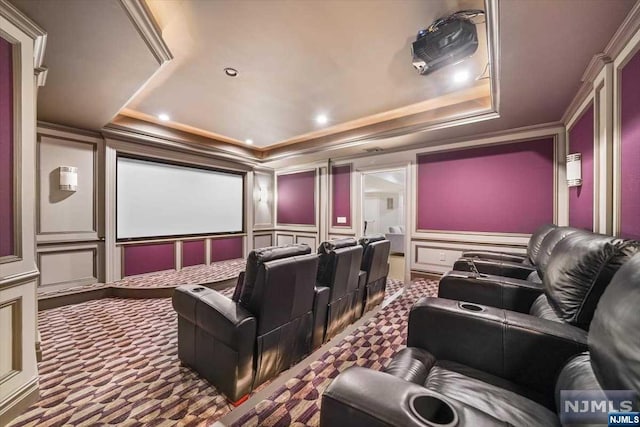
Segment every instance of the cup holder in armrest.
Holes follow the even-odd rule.
[[[466,310],[476,312],[480,312],[486,310],[481,306],[476,304],[465,302],[459,302],[458,304],[460,308]]]
[[[198,293],[203,291],[207,288],[203,287],[196,287],[198,288],[193,288],[191,291],[195,293]]]
[[[435,396],[422,394],[413,396],[410,400],[409,404],[411,412],[423,423],[428,426],[441,426],[452,427],[458,425],[458,417],[455,409],[447,402]]]

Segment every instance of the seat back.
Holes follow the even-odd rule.
[[[254,387],[273,377],[300,360],[311,351],[311,342],[313,327],[313,305],[316,273],[318,266],[318,254],[310,254],[311,250],[307,245],[289,245],[291,246],[263,248],[252,252],[248,258],[245,278],[239,303],[257,318],[257,333],[254,364],[255,368]]]
[[[550,306],[558,317],[564,322],[583,328],[588,329],[594,314],[598,301],[616,273],[631,257],[640,251],[640,243],[632,240],[626,240],[613,237],[585,232],[571,234],[557,244],[550,259],[543,282],[546,297]]]
[[[390,250],[390,242],[386,239],[384,235],[375,235],[371,236],[366,236],[360,239],[360,243],[364,250],[360,269],[367,273],[367,284],[387,277],[388,273],[388,261]]]
[[[549,231],[540,244],[540,246],[536,258],[532,260],[534,261],[539,278],[544,278],[545,273],[553,251],[558,243],[571,234],[578,232],[584,232],[584,230],[580,230],[572,227],[557,227]]]
[[[527,258],[525,261],[526,264],[532,265],[536,265],[537,258],[543,241],[546,236],[553,230],[558,227],[553,224],[544,224],[534,231],[529,241],[527,248]]]
[[[358,286],[358,275],[362,259],[363,249],[357,242],[355,238],[348,238],[323,242],[318,249],[319,258],[319,264],[317,278],[317,283],[330,288],[330,302],[335,301],[356,290]]]

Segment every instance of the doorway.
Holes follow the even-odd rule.
[[[363,234],[383,234],[391,242],[391,247],[389,260],[390,268],[388,278],[405,282],[406,214],[406,172],[404,168],[366,172],[363,172],[362,181]]]

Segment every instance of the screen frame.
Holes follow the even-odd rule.
[[[115,210],[115,229],[116,243],[139,242],[158,240],[177,240],[211,236],[238,236],[246,234],[246,181],[247,173],[245,172],[207,166],[153,157],[127,153],[117,152],[115,166],[115,190],[116,194],[114,206]],[[118,160],[121,158],[142,161],[163,165],[176,166],[181,167],[235,175],[242,177],[242,218],[241,222],[242,226],[241,231],[229,232],[218,232],[189,234],[167,235],[161,235],[140,237],[118,238],[118,175]]]

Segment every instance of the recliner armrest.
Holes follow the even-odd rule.
[[[312,348],[314,349],[320,347],[323,343],[326,326],[327,313],[330,294],[330,288],[325,286],[316,285],[314,293],[313,312],[314,320],[313,320],[312,343]]]
[[[476,409],[423,387],[382,372],[360,367],[350,367],[336,377],[323,394],[321,404],[320,427],[346,426],[353,427],[375,427],[404,426],[411,427],[426,426],[411,412],[410,401],[414,396],[425,395],[432,396],[448,403],[452,407],[458,418],[458,425],[501,425],[500,421]]]
[[[480,272],[478,273],[521,279],[526,279],[532,273],[536,271],[535,267],[519,263],[505,261],[463,257],[458,259],[454,264],[453,269],[457,271],[463,271]]]
[[[408,330],[407,346],[421,348],[431,353],[439,360],[451,360],[487,372],[547,395],[553,395],[556,376],[570,357],[587,350],[587,332],[572,326],[506,310],[472,304],[467,308],[468,303],[440,298],[425,297],[419,300],[410,311]]]
[[[257,325],[257,321],[253,314],[237,303],[217,292],[208,288],[198,291],[203,286],[191,285],[184,285],[176,288],[174,295],[174,306],[178,312],[177,304],[188,295],[197,299],[195,307],[195,322],[198,327],[229,347],[236,350],[247,346],[249,341],[252,348],[255,338]]]
[[[503,253],[490,251],[466,251],[462,253],[462,257],[467,258],[474,258],[491,260],[504,261],[519,263],[523,262],[528,258],[524,255],[507,253]]]
[[[472,302],[523,313],[528,313],[535,299],[544,292],[543,284],[519,279],[497,276],[457,271],[450,271],[443,276],[439,283],[438,296],[442,298]]]

